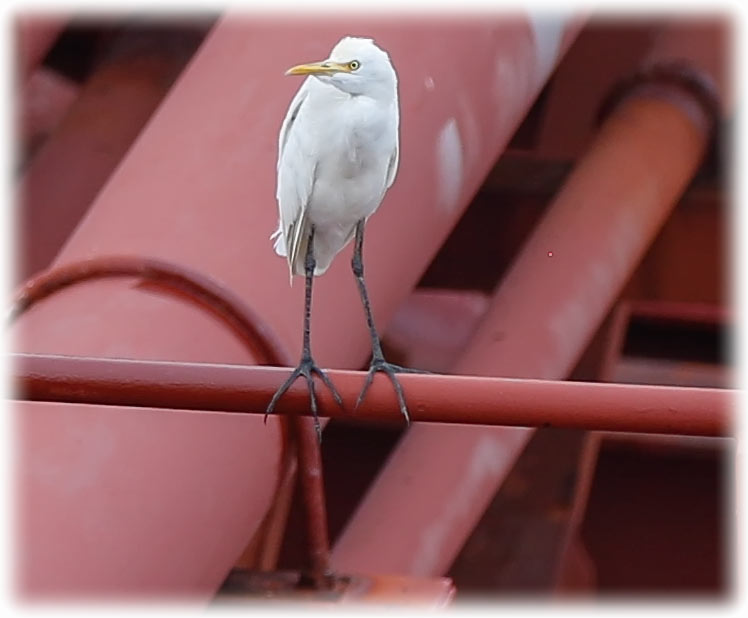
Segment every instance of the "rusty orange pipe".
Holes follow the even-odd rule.
[[[405,374],[401,378],[411,404],[413,421],[489,425],[542,426],[570,427],[597,430],[713,436],[730,436],[732,427],[731,406],[735,394],[732,390],[478,377]],[[14,365],[19,397],[33,400],[237,412],[263,412],[269,400],[288,374],[282,368],[26,355],[14,355],[11,359]],[[377,381],[368,397],[355,412],[353,406],[366,374],[352,371],[329,371],[346,405],[342,411],[326,390],[320,389],[320,414],[331,417],[399,422],[398,409],[385,382]],[[308,394],[304,384],[296,383],[278,406],[278,413],[308,414]]]

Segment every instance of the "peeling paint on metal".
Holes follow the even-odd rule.
[[[439,556],[443,555],[445,542],[453,540],[453,529],[462,525],[460,520],[468,517],[473,509],[472,498],[481,487],[486,485],[489,480],[507,472],[516,456],[514,449],[507,445],[506,439],[498,440],[492,435],[486,435],[476,444],[461,480],[450,499],[443,502],[444,509],[440,514],[436,514],[430,524],[426,526],[421,535],[418,548],[414,553],[413,563],[408,573],[415,574],[432,574],[433,565],[439,563]],[[516,435],[520,442],[523,438],[523,432],[529,430],[518,429]]]
[[[537,84],[544,83],[555,65],[558,58],[566,22],[565,18],[558,15],[539,14],[534,12],[528,12],[528,19],[534,36],[536,49],[535,80]]]
[[[464,92],[460,92],[458,101],[460,112],[461,124],[463,128],[464,139],[463,158],[463,167],[468,170],[479,164],[480,160],[481,146],[481,130],[470,98]]]
[[[31,474],[36,482],[43,486],[47,485],[56,487],[67,495],[73,495],[100,482],[100,472],[113,457],[116,449],[115,438],[107,423],[102,420],[88,424],[85,429],[77,426],[69,427],[57,435],[57,441],[53,449],[41,450],[31,466]],[[51,408],[52,404],[37,404],[41,406]]]
[[[456,119],[452,117],[445,124],[439,134],[437,142],[437,165],[438,173],[437,180],[438,186],[437,203],[443,210],[450,212],[459,206],[458,200],[461,192],[463,176],[463,147]]]
[[[512,105],[507,105],[507,99],[524,99],[530,95],[533,77],[528,70],[526,57],[532,58],[533,50],[529,42],[524,45],[522,53],[516,55],[498,54],[495,60],[492,93],[493,98],[496,102],[494,125],[499,135],[508,129],[513,130],[519,122],[525,112]]]
[[[578,350],[578,342],[589,338],[592,334],[592,325],[597,324],[607,307],[607,300],[623,284],[628,271],[632,255],[638,256],[644,250],[643,239],[633,217],[627,209],[617,213],[616,221],[611,225],[609,237],[605,245],[609,250],[601,259],[588,263],[580,273],[573,285],[576,289],[551,317],[549,323],[549,330],[555,340],[556,357],[549,355],[549,366],[557,366],[559,358],[564,359],[564,363],[572,362]],[[542,377],[546,379],[558,379],[555,371],[544,371]]]

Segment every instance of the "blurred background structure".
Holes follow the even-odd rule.
[[[22,598],[180,596],[207,602],[238,595],[256,598],[293,584],[279,576],[308,568],[308,495],[295,486],[305,467],[283,419],[172,406],[167,392],[187,363],[243,365],[288,364],[300,347],[301,284],[289,289],[285,261],[274,255],[269,238],[277,218],[274,190],[277,132],[298,82],[282,74],[291,64],[323,58],[342,34],[372,35],[390,54],[400,77],[403,150],[399,178],[367,228],[367,280],[390,360],[440,373],[729,390],[733,382],[729,345],[733,315],[729,290],[730,49],[732,33],[728,17],[622,19],[599,16],[492,15],[482,19],[314,18],[208,14],[159,20],[124,14],[102,21],[71,14],[16,17],[16,319],[13,329],[17,381],[17,588]],[[321,450],[331,567],[363,578],[323,597],[328,600],[385,598],[441,604],[452,599],[567,596],[689,596],[724,599],[732,589],[734,439],[728,435],[687,435],[674,406],[668,433],[420,422],[406,429],[399,424],[335,419],[326,424]],[[323,367],[360,370],[367,362],[368,337],[345,253],[315,285],[315,356]],[[158,362],[145,380],[166,385],[164,392],[101,365],[68,364],[59,356]],[[102,399],[92,376],[143,391],[140,406]]]

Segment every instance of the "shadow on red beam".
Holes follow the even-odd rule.
[[[732,413],[735,391],[726,389],[673,387],[442,375],[403,374],[399,377],[404,389],[413,421],[534,427],[547,426],[613,431],[730,437],[733,424]],[[24,354],[12,354],[11,361],[13,366],[17,399],[248,413],[262,413],[273,394],[288,374],[288,369],[272,367],[145,361]],[[377,376],[362,406],[354,412],[353,407],[365,377],[365,372],[331,370],[329,374],[342,396],[345,409],[339,408],[324,387],[317,389],[322,417],[402,422],[393,390],[386,376]],[[277,406],[278,413],[308,413],[309,400],[305,382],[301,379],[292,387]]]

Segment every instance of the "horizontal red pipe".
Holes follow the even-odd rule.
[[[405,374],[400,376],[414,421],[468,424],[569,427],[596,430],[714,436],[731,436],[733,391],[725,389],[693,388],[458,376]],[[268,367],[83,358],[47,355],[12,354],[19,398],[49,401],[206,410],[226,412],[261,412],[288,373],[288,369]],[[345,409],[341,411],[324,388],[319,389],[321,415],[340,418],[399,421],[400,417],[392,389],[385,376],[377,377],[363,405],[354,412],[353,406],[366,373],[355,371],[329,371],[343,398]],[[280,413],[308,413],[308,394],[304,381],[298,381],[277,406]]]

